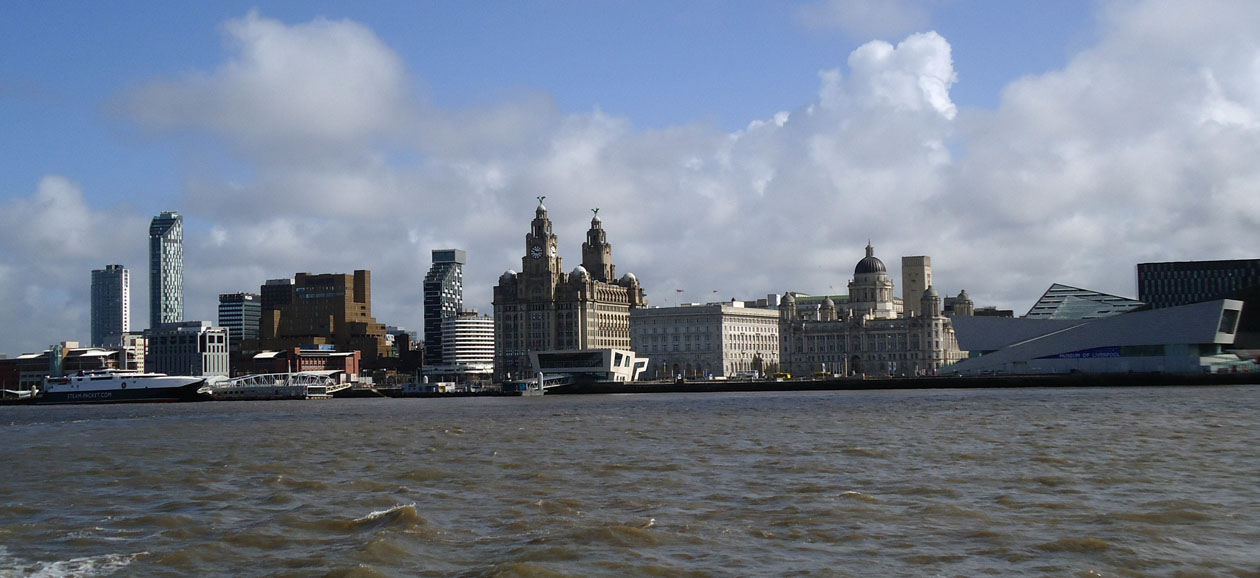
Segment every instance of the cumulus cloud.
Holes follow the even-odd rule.
[[[1178,2],[1131,2],[1104,7],[1099,43],[1076,54],[1064,68],[1011,82],[994,111],[959,108],[949,95],[956,76],[949,40],[933,32],[913,32],[898,42],[871,41],[819,73],[817,90],[730,133],[703,122],[649,130],[599,109],[567,115],[542,93],[468,109],[440,109],[414,96],[403,60],[367,28],[355,22],[322,20],[289,25],[253,13],[223,26],[230,54],[215,70],[151,82],[119,97],[116,109],[158,138],[189,149],[212,143],[233,154],[241,166],[189,172],[184,190],[188,318],[213,319],[216,293],[256,289],[264,280],[298,273],[373,270],[375,315],[383,322],[421,329],[420,286],[433,248],[466,248],[465,303],[489,313],[492,287],[503,269],[519,269],[536,196],[546,195],[568,270],[577,264],[591,208],[599,207],[619,271],[638,274],[655,305],[796,291],[842,294],[869,238],[898,282],[900,255],[932,255],[938,289],[1022,312],[1054,281],[1133,296],[1133,264],[1147,260],[1253,258],[1260,215],[1257,115],[1260,109],[1260,43],[1253,40],[1260,10],[1245,2],[1203,10]],[[0,291],[18,303],[72,284],[85,296],[87,271],[111,261],[142,263],[146,216],[87,205],[74,183],[52,176],[27,197],[4,206],[4,245],[49,261],[12,257],[0,261]],[[86,335],[86,311],[82,306],[57,328],[60,336]],[[38,313],[5,311],[4,320],[39,320]],[[48,232],[62,214],[74,227]]]
[[[145,221],[125,211],[110,207],[93,207],[87,203],[79,185],[62,176],[51,175],[43,178],[28,196],[14,198],[0,205],[0,245],[6,248],[0,255],[0,319],[8,330],[2,338],[6,353],[35,351],[61,341],[72,340],[87,341],[91,270],[117,263],[132,269],[133,279],[144,274],[144,233],[133,237],[130,231],[143,230]]]
[[[243,18],[226,22],[222,31],[234,54],[230,60],[212,72],[191,74],[182,79],[151,81],[116,104],[142,126],[156,131],[203,130],[222,136],[252,159],[287,160],[297,162],[307,154],[346,155],[367,140],[391,132],[406,116],[407,99],[406,75],[402,61],[367,28],[355,22],[320,19],[291,26],[262,17],[254,10]]]

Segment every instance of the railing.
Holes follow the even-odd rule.
[[[219,393],[231,390],[246,390],[256,388],[289,387],[300,387],[313,389],[322,393],[331,394],[351,387],[352,383],[338,383],[329,376],[324,374],[299,372],[292,373],[254,374],[210,383],[205,387],[213,393]]]

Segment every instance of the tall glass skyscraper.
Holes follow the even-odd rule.
[[[179,322],[183,320],[183,276],[182,217],[176,212],[167,211],[161,213],[152,220],[149,233],[150,248],[149,283],[150,329],[158,328],[164,323]]]
[[[466,252],[458,249],[432,250],[432,265],[423,282],[424,324],[424,343],[425,365],[439,365],[444,363],[442,329],[443,321],[457,316],[463,309],[462,265],[466,262]]]
[[[94,347],[101,347],[109,344],[121,342],[121,336],[130,330],[129,321],[129,271],[121,265],[113,264],[103,269],[93,270],[91,276],[91,342]]]

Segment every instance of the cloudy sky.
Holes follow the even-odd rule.
[[[383,323],[421,330],[421,282],[434,248],[466,249],[465,303],[488,314],[493,285],[504,269],[519,269],[536,196],[545,195],[567,269],[577,266],[591,208],[599,207],[618,271],[636,273],[656,306],[687,300],[748,299],[786,291],[842,294],[868,239],[899,283],[901,255],[931,255],[937,289],[1022,313],[1054,282],[1134,297],[1136,262],[1259,257],[1260,221],[1260,3],[1207,1],[1027,2],[953,0],[412,2],[228,2],[7,3],[0,30],[0,353],[16,354],[89,337],[90,270],[115,262],[132,269],[132,329],[147,326],[147,224],[160,210],[177,210],[185,216],[186,319],[215,319],[218,293],[256,290],[268,278],[371,269],[375,315]]]

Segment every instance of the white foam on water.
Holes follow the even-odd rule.
[[[11,555],[4,546],[0,546],[0,576],[22,576],[30,578],[51,578],[107,576],[120,571],[148,552],[142,552],[127,554],[106,554],[98,556],[73,558],[68,560],[51,562],[27,562]]]
[[[384,510],[374,511],[362,517],[355,519],[354,522],[363,522],[375,520],[397,511],[410,508],[414,510],[417,503],[413,502],[409,504],[400,504]]]

